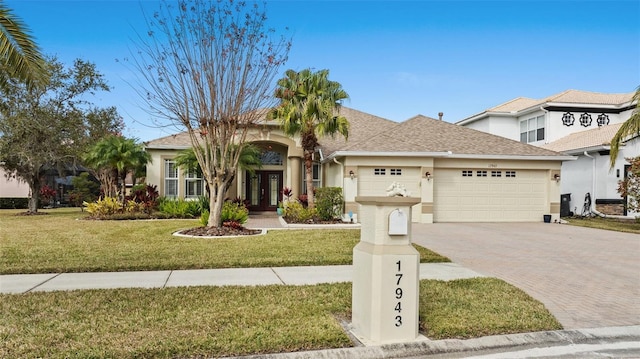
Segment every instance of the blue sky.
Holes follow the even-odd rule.
[[[640,83],[640,1],[476,1],[267,1],[269,24],[277,29],[289,28],[293,43],[288,62],[281,70],[310,68],[330,70],[330,79],[340,82],[351,97],[345,106],[396,121],[403,121],[419,113],[434,118],[442,111],[446,121],[455,122],[517,97],[541,98],[570,89],[609,93],[633,92]],[[116,106],[127,124],[124,135],[145,141],[177,132],[174,128],[155,128],[127,80],[133,77],[130,69],[115,60],[128,57],[136,32],[146,33],[142,20],[143,8],[148,14],[158,8],[159,2],[154,0],[79,0],[69,1],[10,0],[5,2],[28,26],[45,54],[54,55],[69,65],[76,57],[94,62],[113,88],[110,93],[102,93],[93,101],[100,106]]]

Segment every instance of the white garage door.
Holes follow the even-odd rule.
[[[547,194],[548,181],[546,171],[524,170],[466,170],[438,169],[434,177],[434,222],[533,222],[542,221],[543,215],[548,213]]]
[[[397,182],[405,187],[412,197],[421,195],[420,186],[421,177],[420,168],[414,167],[359,167],[358,172],[358,196],[387,196],[386,190],[393,182]],[[412,221],[416,222],[420,219],[421,204],[413,206],[412,213]]]

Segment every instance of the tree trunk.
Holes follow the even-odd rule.
[[[33,179],[29,184],[31,195],[28,202],[28,212],[31,213],[37,213],[38,209],[39,195],[41,187],[41,184],[39,179]]]
[[[224,201],[225,191],[224,192],[225,185],[213,185],[214,190],[210,195],[210,214],[207,225],[209,227],[222,227],[222,221],[221,214]]]
[[[315,208],[315,205],[313,189],[313,165],[312,152],[305,152],[304,156],[305,160],[305,164],[306,184],[307,194],[308,208],[311,209]]]

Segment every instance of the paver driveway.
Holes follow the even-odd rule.
[[[640,235],[555,224],[537,223],[452,223],[418,224],[413,223],[413,241],[448,257],[453,261],[477,272],[502,279],[522,289],[545,304],[566,329],[634,325],[640,324]]]

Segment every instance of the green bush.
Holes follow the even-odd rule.
[[[205,210],[201,213],[200,218],[200,222],[201,226],[205,227],[208,225],[208,221],[210,214],[209,210]]]
[[[0,198],[0,209],[26,209],[28,208],[28,204],[29,198]]]
[[[246,223],[249,217],[249,212],[247,208],[242,204],[230,201],[226,201],[223,205],[221,216],[222,224],[225,225],[239,227]],[[200,224],[203,226],[207,226],[210,214],[209,210],[204,210],[200,216]]]
[[[171,216],[175,218],[195,218],[200,216],[201,212],[200,205],[199,201],[194,201],[182,199],[174,199],[165,197],[161,197],[159,201],[158,210]]]
[[[101,218],[109,217],[117,214],[143,212],[143,206],[131,200],[127,200],[124,204],[114,197],[106,197],[90,203],[84,202],[84,204],[87,208],[87,212],[90,213],[92,217]]]
[[[92,202],[96,200],[99,196],[100,192],[100,188],[99,184],[92,180],[88,172],[83,172],[77,176],[73,177],[71,181],[74,189],[69,192],[69,199],[72,204],[78,207],[82,207],[83,202]]]
[[[308,221],[314,219],[317,213],[316,209],[312,209],[306,208],[303,204],[298,201],[291,201],[285,205],[284,212],[283,216],[284,220],[290,223],[303,223]]]
[[[242,225],[246,223],[249,217],[249,211],[244,205],[237,203],[229,201],[225,201],[222,208],[221,217],[223,223],[228,222],[234,222],[238,223]]]
[[[322,188],[317,188],[315,192],[315,204],[318,217],[322,220],[329,220],[341,218],[343,211],[344,202],[342,192],[342,188],[338,187],[324,187]]]

